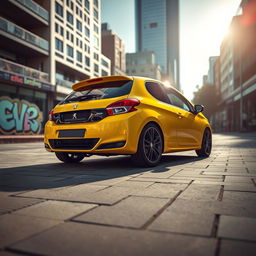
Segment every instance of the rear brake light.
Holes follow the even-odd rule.
[[[52,121],[54,120],[53,114],[53,110],[52,109],[49,113],[49,120]]]
[[[140,104],[140,101],[136,99],[123,99],[125,100],[120,100],[111,104],[108,106],[107,106],[106,110],[109,116],[110,115],[114,115],[126,113],[138,110],[134,107]]]

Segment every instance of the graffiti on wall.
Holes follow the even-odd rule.
[[[8,97],[0,97],[0,132],[3,134],[36,134],[40,133],[41,127],[42,118],[42,114],[38,106],[29,102],[24,100],[12,99]]]

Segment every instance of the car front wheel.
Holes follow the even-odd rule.
[[[209,157],[211,153],[212,145],[212,135],[210,130],[208,129],[206,129],[203,136],[201,148],[200,150],[196,150],[196,154],[201,157]]]
[[[56,157],[61,161],[65,163],[77,163],[81,161],[85,156],[85,154],[81,153],[76,153],[60,152],[55,152]]]
[[[163,141],[160,129],[154,124],[150,123],[144,127],[141,133],[139,140],[137,152],[133,155],[132,156],[132,160],[136,165],[144,167],[149,167],[156,166],[159,162],[161,158],[163,150]]]

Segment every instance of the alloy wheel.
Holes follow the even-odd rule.
[[[149,162],[153,163],[158,161],[161,157],[162,153],[162,140],[161,135],[158,130],[154,127],[151,126],[145,131],[143,141],[143,147],[145,155],[145,156]]]

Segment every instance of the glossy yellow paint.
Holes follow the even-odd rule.
[[[164,142],[164,153],[171,152],[195,149],[200,149],[204,131],[207,127],[211,129],[209,122],[202,113],[196,115],[177,107],[157,100],[148,92],[145,86],[146,81],[160,82],[155,80],[139,77],[113,76],[108,77],[102,77],[101,80],[97,79],[91,79],[83,81],[73,85],[73,90],[83,90],[83,88],[89,86],[93,88],[93,85],[107,81],[128,80],[133,80],[133,85],[130,94],[125,96],[108,99],[84,101],[82,102],[74,102],[62,105],[58,105],[53,109],[54,113],[73,111],[74,104],[78,105],[76,110],[80,110],[101,108],[105,108],[110,104],[119,100],[129,98],[134,98],[140,100],[140,104],[134,108],[138,110],[131,112],[112,116],[108,116],[100,121],[88,123],[70,124],[57,124],[52,121],[48,121],[45,126],[45,133],[44,142],[50,146],[49,139],[58,139],[58,134],[60,130],[73,129],[86,129],[85,138],[99,138],[98,142],[92,150],[68,150],[68,152],[86,152],[92,154],[134,154],[137,150],[139,138],[143,127],[150,122],[156,123],[162,131]],[[116,142],[119,141],[126,141],[126,143],[122,148],[102,149],[97,149],[99,145],[103,143]],[[67,150],[54,149],[49,147],[48,151],[60,151],[67,152]]]

